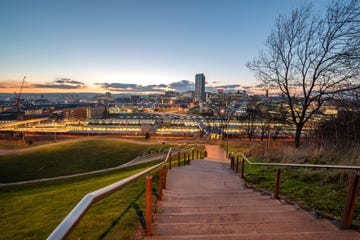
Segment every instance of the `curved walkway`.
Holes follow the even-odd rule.
[[[205,159],[209,161],[217,162],[221,162],[226,163],[224,162],[229,162],[227,158],[226,157],[226,151],[218,145],[213,145],[207,144],[205,145],[207,153],[207,157]]]
[[[157,145],[161,143],[159,142],[150,142],[138,141],[129,139],[119,138],[99,137],[80,137],[82,138],[78,138],[70,140],[59,141],[52,143],[45,144],[41,145],[24,148],[18,149],[6,150],[0,149],[0,156],[1,156],[20,153],[38,149],[55,145],[69,143],[84,141],[95,140],[103,140],[120,141],[137,144],[148,145]]]
[[[20,153],[38,149],[51,146],[60,144],[78,142],[82,141],[95,140],[103,140],[120,141],[137,144],[148,145],[157,145],[161,143],[159,142],[150,142],[138,141],[129,139],[119,138],[99,137],[82,137],[76,139],[61,141],[36,146],[25,148],[10,150],[1,150],[0,148],[0,156],[1,156]]]
[[[109,168],[93,171],[81,173],[55,177],[30,180],[14,182],[6,183],[0,183],[0,187],[19,185],[22,185],[32,183],[37,183],[49,181],[67,179],[82,176],[90,175],[94,174],[107,172],[120,169],[131,166],[137,165],[143,163],[154,161],[165,157],[166,155],[165,153],[161,153],[155,155],[142,157],[138,157],[124,164],[115,167]],[[19,153],[33,150],[54,145],[68,143],[83,141],[92,140],[107,140],[122,141],[137,144],[143,144],[145,145],[160,144],[155,142],[144,142],[127,139],[115,138],[98,138],[94,137],[92,138],[83,138],[66,141],[64,141],[36,146],[24,149],[8,150],[0,150],[0,155],[7,155]]]
[[[124,164],[115,167],[109,168],[93,171],[81,173],[62,176],[48,178],[36,179],[32,180],[22,181],[7,183],[0,183],[0,187],[19,185],[27,184],[32,183],[37,183],[49,181],[67,179],[82,176],[90,175],[94,174],[107,172],[124,168],[132,166],[157,160],[161,159],[166,157],[166,153],[161,153],[159,154],[154,155],[147,157],[138,157]]]

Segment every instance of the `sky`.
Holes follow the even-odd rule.
[[[23,92],[36,92],[40,93],[53,92],[138,92],[148,93],[156,91],[170,90],[185,91],[194,89],[195,73],[205,73],[207,86],[230,88],[234,88],[259,84],[252,72],[245,67],[246,63],[258,55],[258,51],[262,48],[279,14],[289,14],[293,8],[300,6],[304,1],[294,0],[133,0],[0,0],[0,92],[12,93],[19,90],[23,77],[26,76]],[[314,7],[323,9],[329,1],[325,0],[313,0]]]

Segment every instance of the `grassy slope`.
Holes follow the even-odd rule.
[[[116,166],[129,161],[136,157],[142,152],[158,149],[158,147],[127,143],[119,141],[101,140],[91,140],[87,141],[68,143],[64,143],[32,151],[10,155],[0,157],[0,182],[8,182],[26,180],[58,176],[90,171],[112,167]]]
[[[1,188],[0,197],[0,239],[45,239],[86,193],[96,190],[133,174],[145,168],[146,164],[139,168],[134,167],[117,171],[110,174],[103,174],[93,177],[83,177],[72,180],[65,180],[48,183],[36,184],[25,186]],[[70,237],[70,239],[96,239],[101,235],[129,204],[144,188],[144,177],[138,181],[126,188],[95,204],[86,215]],[[136,214],[132,209],[126,216],[126,221],[118,225],[124,228],[118,239],[126,239],[134,233],[137,222]],[[138,202],[141,207],[144,201],[141,198]]]
[[[352,172],[337,170],[321,170],[293,168],[282,168],[280,191],[280,195],[306,208],[313,209],[326,215],[334,217],[340,220],[343,213],[348,184],[348,175]],[[232,144],[229,152],[244,152],[247,156],[252,155],[251,160],[258,162],[290,162],[322,164],[338,164],[357,165],[356,162],[358,155],[348,156],[343,159],[336,157],[333,150],[323,150],[322,154],[318,154],[313,149],[305,147],[299,150],[294,149],[288,146],[284,146],[280,143],[273,146],[268,150],[264,143],[254,142],[252,143],[246,142]],[[268,191],[273,191],[275,184],[275,167],[250,166],[246,163],[245,176],[245,180],[256,188],[266,189]],[[359,225],[360,214],[359,197],[354,216],[354,223]],[[345,156],[340,153],[337,153],[338,156]],[[354,151],[350,149],[348,152]]]

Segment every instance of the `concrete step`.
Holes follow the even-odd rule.
[[[280,201],[275,200],[271,200],[268,198],[260,196],[242,196],[244,197],[232,198],[213,198],[195,199],[175,200],[161,201],[159,202],[159,206],[175,206],[192,207],[211,206],[234,205],[241,206],[266,205],[281,205]]]
[[[284,204],[286,205],[276,204],[266,204],[266,203],[248,206],[243,204],[244,205],[235,204],[211,205],[195,206],[197,207],[191,206],[182,206],[181,204],[175,205],[171,203],[167,202],[162,202],[158,204],[158,212],[161,213],[210,213],[214,212],[225,213],[237,212],[241,211],[243,213],[261,212],[286,211],[295,209],[290,205]]]
[[[226,196],[237,195],[242,195],[250,193],[258,194],[261,195],[261,193],[252,189],[246,188],[244,188],[240,190],[233,190],[221,191],[219,190],[211,192],[205,191],[197,191],[195,192],[190,190],[184,191],[186,190],[179,191],[181,190],[167,189],[163,190],[163,195],[174,197],[179,196],[215,196],[222,195]]]
[[[311,215],[304,211],[286,210],[287,211],[250,212],[222,212],[200,213],[179,213],[159,214],[155,214],[154,216],[156,223],[221,223],[231,222],[246,223],[269,222],[276,222],[305,221],[311,219]]]
[[[184,199],[188,199],[197,198],[201,199],[206,198],[216,198],[223,199],[236,197],[257,196],[264,196],[260,193],[249,190],[242,190],[244,191],[230,192],[225,192],[205,193],[207,192],[201,193],[186,193],[180,192],[182,193],[177,193],[171,192],[171,193],[163,191],[163,196],[167,199],[174,199],[172,200],[180,199],[178,200]],[[270,195],[265,195],[265,198],[266,197],[270,197]]]
[[[305,221],[282,222],[280,225],[278,222],[269,222],[247,223],[236,222],[230,223],[155,223],[153,226],[153,231],[154,235],[163,236],[190,235],[232,234],[249,234],[282,233],[290,232],[294,233],[311,232],[333,231],[337,230],[336,226],[326,220],[309,220]]]
[[[168,172],[167,188],[163,193],[163,201],[158,202],[157,210],[154,216],[153,232],[154,236],[145,239],[173,240],[246,240],[328,240],[360,240],[360,234],[354,231],[342,231],[330,222],[324,219],[315,219],[305,211],[299,210],[288,204],[284,204],[279,201],[271,199],[270,195],[264,195],[245,187],[239,177],[231,172],[228,168],[228,164],[205,161],[193,161],[191,165],[180,168],[175,168]]]
[[[260,233],[252,234],[219,234],[207,235],[209,234],[201,235],[188,235],[166,236],[154,236],[144,238],[147,240],[209,240],[360,240],[360,234],[356,232],[352,231],[342,231],[337,230],[333,231],[311,232],[294,233],[292,232],[274,233],[266,233],[258,234]]]
[[[221,201],[227,201],[231,200],[236,201],[240,201],[244,199],[245,198],[256,198],[260,199],[260,195],[259,195],[255,193],[243,193],[245,194],[233,195],[227,195],[229,196],[223,195],[216,195],[192,196],[166,196],[168,195],[163,196],[163,200],[174,201],[194,200],[195,201],[205,201],[209,200],[214,201],[212,200]],[[261,198],[264,198],[268,200],[270,196],[267,197],[261,196]]]

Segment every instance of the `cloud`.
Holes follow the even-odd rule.
[[[219,89],[223,89],[226,92],[233,92],[239,90],[243,90],[244,88],[240,85],[236,84],[232,84],[230,85],[226,85],[212,86],[208,86],[206,87],[206,91],[211,92],[215,92]]]
[[[111,91],[123,92],[128,91],[140,93],[143,92],[151,93],[152,92],[156,93],[168,91],[173,91],[182,92],[190,90],[194,90],[194,83],[191,82],[187,80],[181,80],[181,81],[168,84],[164,84],[142,85],[137,84],[117,83],[95,83],[95,85],[97,85],[106,90]]]
[[[221,89],[219,88],[226,89],[237,89],[241,88],[241,85],[235,84],[231,84],[233,85],[226,85],[216,86],[217,89]]]
[[[67,78],[59,78],[54,81],[45,83],[43,84],[33,84],[29,87],[36,88],[42,88],[61,89],[79,89],[86,88],[86,84],[82,82],[74,80]]]
[[[166,91],[174,91],[178,92],[195,91],[195,84],[193,81],[185,80],[180,80],[182,81],[173,82],[169,84],[145,85],[134,84],[120,83],[94,83],[99,86],[103,89],[108,91],[121,92],[144,93],[162,93]],[[231,92],[245,89],[241,85],[235,84],[230,85],[212,86],[206,86],[206,91],[211,92],[215,92],[219,89],[224,89],[224,91]]]
[[[53,82],[60,84],[65,84],[80,85],[86,85],[82,82],[78,81],[67,78],[60,78],[55,81]]]
[[[138,87],[141,87],[141,85],[134,84],[120,83],[95,83],[95,85],[99,85],[101,88],[116,91],[121,91],[132,90]]]
[[[194,82],[190,82],[189,80],[183,80],[169,84],[169,86],[175,89],[194,89],[195,85]]]
[[[79,89],[84,88],[78,85],[73,85],[57,84],[53,84],[47,83],[45,84],[34,84],[30,87],[35,88],[44,88],[61,89]]]
[[[137,84],[119,83],[95,83],[95,85],[97,85],[104,89],[109,91],[122,92],[132,92],[136,93],[145,92],[160,92],[158,91],[162,88],[161,87],[160,85],[151,85],[145,86]]]
[[[0,88],[8,88],[6,86],[0,85]]]

